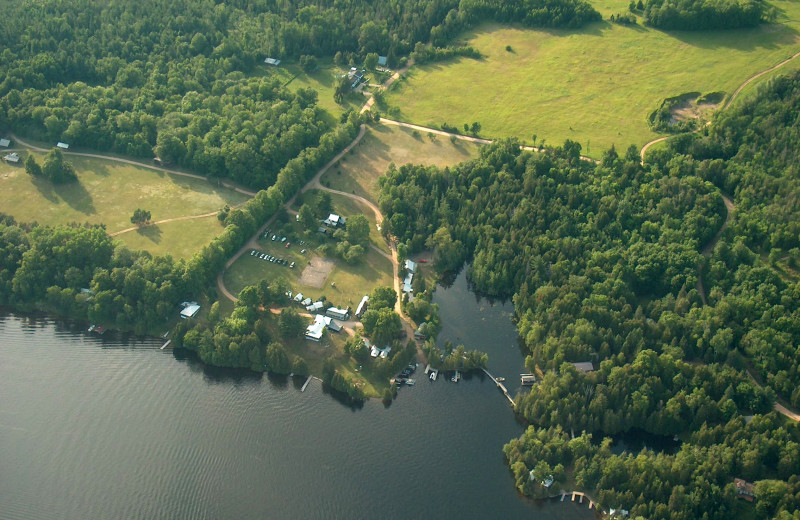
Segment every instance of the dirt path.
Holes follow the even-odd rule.
[[[797,53],[774,66],[758,73],[745,80],[734,92],[727,101],[724,106],[720,108],[720,111],[726,110],[746,87],[752,82],[762,76],[780,68],[800,56],[800,52]],[[648,149],[657,143],[664,141],[673,135],[658,138],[646,143],[640,151],[640,155],[642,162]],[[691,131],[696,132],[703,128],[703,127]],[[705,126],[712,124],[709,121]]]
[[[102,159],[136,166],[175,175],[208,181],[207,177],[141,162],[109,155],[91,153],[79,152],[62,151],[63,155],[68,155],[92,158]],[[41,148],[23,141],[13,134],[9,134],[12,139],[24,147],[39,152],[49,152],[50,149]],[[252,197],[256,196],[255,192],[249,191],[224,181],[220,181],[221,186]]]
[[[147,227],[171,222],[195,219],[204,218],[217,215],[220,211],[216,211],[198,215],[176,217],[153,222],[143,227]],[[108,234],[111,237],[113,237],[136,230],[143,228],[139,226],[133,226],[128,228]]]
[[[800,414],[793,411],[776,401],[773,407],[775,411],[796,422],[800,422]],[[745,370],[750,379],[754,384],[760,388],[763,388],[762,384],[758,381],[749,368]]]
[[[383,90],[389,89],[387,88],[396,81],[406,72],[412,67],[414,63],[414,59],[409,59],[407,63],[403,68],[399,69],[389,78],[380,86]],[[366,103],[361,107],[360,113],[363,113],[371,109],[374,104],[374,97],[370,96]]]
[[[727,213],[725,221],[714,237],[703,247],[702,256],[709,257],[724,231],[729,224],[735,211],[735,205],[732,200],[723,194],[722,196]],[[698,279],[696,287],[700,295],[703,306],[707,305],[706,295],[703,282],[702,273],[702,264],[698,264]]]

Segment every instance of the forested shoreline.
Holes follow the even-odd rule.
[[[730,518],[737,506],[733,477],[757,481],[757,518],[784,518],[799,505],[797,469],[800,465],[800,430],[770,410],[777,395],[796,407],[800,404],[797,346],[800,342],[798,280],[800,206],[796,201],[798,152],[791,144],[800,131],[800,73],[772,81],[759,95],[719,116],[709,129],[670,140],[667,150],[651,152],[643,166],[634,147],[621,156],[611,148],[598,165],[580,160],[580,145],[571,141],[540,154],[521,151],[514,140],[485,146],[478,160],[444,169],[409,165],[391,169],[381,181],[380,205],[387,218],[385,232],[399,238],[412,251],[433,247],[436,269],[445,273],[470,260],[469,278],[481,293],[514,297],[520,333],[530,353],[525,363],[531,372],[545,374],[533,390],[517,399],[519,410],[531,426],[522,438],[505,449],[520,490],[536,497],[548,493],[540,483],[550,474],[592,492],[605,508],[623,508],[647,518]],[[652,452],[612,457],[605,444],[584,449],[586,438],[564,439],[570,429],[600,438],[633,429],[682,437],[684,447],[675,456]],[[720,193],[727,193],[736,205],[735,214],[708,258],[701,254],[728,216]],[[569,362],[593,360],[596,372],[578,373]],[[750,365],[767,386],[761,388],[746,374]],[[700,271],[706,295],[698,292]]]

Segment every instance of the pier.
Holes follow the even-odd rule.
[[[562,491],[560,501],[564,501],[566,497],[571,495],[571,501],[575,501],[576,498],[578,498],[578,502],[582,504],[585,497],[588,502],[589,509],[593,509],[597,510],[595,502],[587,495],[583,492],[574,491],[568,492]]]
[[[171,340],[167,340],[160,348],[160,350],[164,350],[165,348],[171,344]]]
[[[516,410],[516,404],[511,396],[509,392],[503,383],[499,381],[490,373],[484,368],[480,368],[497,386],[501,390],[505,396],[509,401],[514,409]]]
[[[323,381],[322,380],[312,375],[310,376],[309,376],[301,388],[301,392],[303,392],[307,389],[306,388],[313,379],[317,379],[321,381]]]

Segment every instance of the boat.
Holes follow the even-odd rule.
[[[505,380],[505,378],[503,377],[498,377],[497,376],[496,381],[500,382],[504,382]]]
[[[411,379],[409,379],[406,381],[406,385],[410,386],[414,386],[415,384],[415,380]]]
[[[436,370],[430,372],[430,380],[432,381],[436,381],[438,373],[438,371],[434,371]]]

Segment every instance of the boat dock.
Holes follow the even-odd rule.
[[[171,344],[171,340],[167,340],[160,348],[160,350],[164,350],[165,348]]]
[[[318,379],[319,381],[323,381],[322,380],[312,375],[310,376],[309,376],[301,388],[301,392],[303,392],[307,389],[306,388],[313,379]]]
[[[571,500],[573,503],[577,497],[579,503],[583,503],[584,496],[587,500],[589,509],[593,509],[597,510],[595,502],[588,496],[582,492],[575,491],[571,492],[561,492],[561,501],[563,502],[567,496],[571,496]]]
[[[516,410],[516,404],[510,394],[505,385],[496,378],[484,368],[480,368],[492,380],[503,393],[509,401],[514,409]]]

